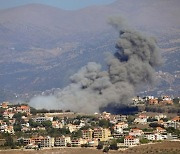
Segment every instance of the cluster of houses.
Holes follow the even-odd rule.
[[[101,141],[107,141],[110,139],[111,133],[109,129],[99,128],[94,129],[82,130],[82,137],[80,138],[72,138],[69,136],[65,136],[63,135],[59,137],[55,137],[45,136],[46,137],[41,136],[30,138],[19,138],[18,141],[23,141],[24,145],[31,148],[34,147],[39,147],[43,148],[48,147],[59,147],[64,146],[68,147],[69,146],[76,147],[87,144],[90,146],[97,146],[100,140]]]
[[[1,113],[3,118],[0,121],[0,132],[6,132],[10,134],[14,134],[15,133],[13,127],[14,122],[15,124],[15,118],[12,117],[17,113],[26,113],[27,116],[30,115],[30,107],[26,105],[14,106],[12,107],[8,105],[10,103],[8,102],[3,102],[0,106],[1,109],[3,109],[3,112]],[[27,121],[28,121],[27,117],[23,116],[22,118]],[[8,121],[9,124],[7,124],[7,119]]]
[[[96,123],[98,122],[88,118],[88,116],[77,120],[76,117],[70,122],[67,122],[68,118],[64,116],[63,118],[63,113],[54,113],[50,114],[50,113],[38,115],[32,115],[30,109],[29,105],[21,105],[12,107],[8,105],[8,102],[3,102],[0,107],[4,110],[2,114],[3,118],[0,122],[0,132],[3,133],[5,132],[13,135],[15,134],[14,125],[16,121],[16,118],[14,118],[14,114],[19,113],[26,113],[26,115],[21,117],[24,121],[21,125],[21,131],[23,132],[43,130],[47,128],[41,125],[34,127],[30,125],[29,121],[30,119],[37,123],[41,124],[44,122],[49,121],[52,128],[59,129],[63,128],[68,129],[70,133],[66,135],[61,135],[57,137],[47,136],[34,136],[27,138],[23,137],[17,138],[17,142],[21,142],[25,146],[28,148],[38,147],[42,147],[77,146],[87,145],[90,146],[97,146],[101,141],[106,143],[113,140],[123,139],[123,143],[118,144],[120,145],[127,146],[134,146],[140,144],[140,140],[145,138],[150,141],[169,140],[178,139],[179,136],[168,133],[166,129],[170,127],[176,129],[180,129],[180,116],[178,116],[168,119],[166,115],[162,114],[155,115],[154,117],[147,116],[146,113],[141,113],[135,116],[133,120],[133,125],[140,125],[144,126],[152,123],[152,119],[159,125],[150,131],[140,128],[136,127],[132,127],[128,120],[128,115],[113,115],[104,111],[102,114],[95,114],[96,119],[101,120],[103,119],[109,122],[112,125],[108,127],[98,126],[99,125],[91,126],[92,122]],[[81,131],[81,137],[73,137],[70,135],[77,131]],[[61,115],[61,118],[56,119],[57,115]],[[166,118],[168,120],[162,120]]]
[[[12,118],[13,117],[15,113],[27,113],[25,114],[30,115],[30,107],[26,105],[23,105],[11,107],[8,106],[9,102],[4,102],[0,105],[0,109],[1,108],[5,109],[2,115],[4,115],[2,116],[6,119],[10,118],[11,120]]]
[[[149,105],[173,105],[174,103],[173,104],[173,99],[169,96],[163,96],[160,98],[152,96],[149,96],[142,98],[138,96],[136,97],[134,97],[133,100],[133,104],[137,105],[140,104],[145,104],[145,103]]]

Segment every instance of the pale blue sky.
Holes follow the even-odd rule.
[[[72,10],[81,8],[93,5],[96,5],[109,4],[111,3],[116,0],[0,0],[0,9],[4,9],[13,7],[32,3],[37,3],[49,5],[57,7],[68,10]]]

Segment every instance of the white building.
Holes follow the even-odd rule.
[[[6,111],[3,113],[3,117],[6,119],[10,118],[11,120],[13,118],[14,114],[14,113]]]
[[[141,136],[145,133],[140,129],[136,128],[134,128],[130,130],[129,135],[132,136]]]
[[[136,138],[132,136],[126,136],[124,139],[124,145],[127,146],[134,146],[139,144],[139,138]]]
[[[163,114],[158,114],[160,115],[156,115],[155,118],[156,119],[159,121],[160,119],[167,118],[167,116]]]
[[[118,124],[114,125],[113,130],[114,128],[114,132],[119,133],[123,133],[123,129],[128,128],[128,124],[123,122],[119,122]]]
[[[171,120],[168,121],[164,123],[164,127],[167,128],[172,127],[176,129],[179,127],[180,127],[180,122],[175,121]]]
[[[147,122],[148,117],[146,115],[142,114],[140,115],[136,118],[135,118],[134,122],[137,123],[142,124],[146,124]]]
[[[116,115],[115,118],[117,122],[122,121],[126,122],[127,120],[127,115]]]
[[[57,121],[52,121],[52,127],[55,128],[59,128],[57,129],[62,128],[63,128],[63,124],[61,122]]]
[[[155,133],[153,134],[149,134],[144,137],[148,139],[149,140],[153,140],[151,141],[158,140],[163,140],[167,139],[167,135],[164,135],[159,133]]]
[[[41,123],[48,120],[53,121],[53,118],[49,117],[38,117],[33,119],[35,120],[33,121]]]
[[[80,128],[81,126],[81,128],[85,126],[85,121],[81,120],[79,126]]]
[[[80,129],[82,127],[79,125],[68,124],[67,127],[71,133]]]

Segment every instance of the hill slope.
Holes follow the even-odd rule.
[[[119,0],[109,5],[88,7],[80,10],[72,11],[67,11],[45,5],[33,4],[0,11],[0,67],[0,88],[22,93],[61,87],[68,84],[68,78],[82,66],[86,64],[89,61],[94,61],[104,63],[104,52],[109,51],[113,52],[115,51],[114,47],[117,36],[116,32],[107,24],[108,18],[115,15],[120,15],[127,19],[132,26],[144,32],[157,37],[160,45],[164,49],[163,54],[167,61],[167,63],[160,69],[171,74],[174,83],[178,82],[180,78],[175,78],[179,69],[179,41],[180,21],[178,17],[180,13],[180,0],[136,0],[135,4],[133,0]],[[168,81],[163,80],[159,90],[165,85],[169,88],[169,80],[168,75],[166,76]],[[159,78],[163,78],[161,74],[158,74]]]

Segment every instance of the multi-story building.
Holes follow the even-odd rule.
[[[180,129],[180,122],[172,121],[174,120],[170,120],[166,122],[164,122],[164,127],[167,128],[172,127],[176,129]]]
[[[38,117],[33,119],[35,120],[33,121],[41,123],[48,120],[51,121],[54,119],[50,117]]]
[[[76,147],[78,147],[82,145],[82,144],[86,144],[87,142],[87,140],[80,138],[75,138],[71,140],[71,146]]]
[[[166,130],[164,128],[158,127],[157,126],[156,131],[157,133],[161,133],[162,135],[162,133],[166,133]]]
[[[139,144],[139,138],[136,138],[132,136],[126,136],[124,139],[124,145],[127,146],[134,146]]]
[[[10,118],[11,120],[13,118],[14,114],[13,112],[4,111],[3,113],[3,117],[6,119]]]
[[[52,121],[52,127],[55,128],[63,128],[63,124],[61,122],[57,121]]]
[[[148,102],[149,105],[157,105],[158,103],[158,99],[156,99],[152,98],[154,99],[149,99]]]
[[[135,118],[134,122],[137,123],[142,124],[146,124],[147,122],[148,117],[146,115],[142,114],[140,115],[136,118]]]
[[[122,122],[126,122],[127,120],[127,115],[116,115],[115,118],[117,122],[122,121]]]
[[[121,132],[114,132],[112,135],[114,139],[118,139],[126,135],[125,134],[123,131],[123,133]]]
[[[155,134],[149,134],[145,135],[145,139],[146,137],[147,139],[152,141],[155,140],[162,140],[167,139],[167,134],[153,133]]]
[[[132,136],[141,136],[145,133],[140,129],[138,128],[134,128],[130,130],[129,135]]]
[[[111,117],[111,113],[105,112],[103,112],[101,118],[103,119],[107,119],[107,120],[111,118],[110,115]]]
[[[94,139],[97,139],[101,141],[105,141],[109,140],[109,138],[111,135],[111,131],[109,129],[105,128],[98,128],[94,129],[94,131],[93,135]]]
[[[38,137],[35,137],[31,138],[32,143],[35,145],[40,145],[41,143],[41,139],[45,138],[41,136]]]
[[[116,124],[115,124],[113,128],[115,132],[119,133],[123,133],[123,129],[128,128],[128,124],[124,122],[120,122]]]
[[[67,146],[68,143],[71,143],[71,138],[69,137],[62,136],[60,137],[56,137],[55,140],[54,145],[57,146]]]
[[[2,108],[7,109],[8,107],[9,102],[3,102],[0,106]]]
[[[28,145],[32,143],[32,142],[31,138],[20,138],[16,140],[21,143],[23,142],[24,145]]]
[[[47,136],[48,137],[43,137],[41,140],[40,147],[53,147],[54,145],[54,138]]]
[[[18,112],[30,114],[30,107],[26,105],[21,105],[20,107],[17,107],[16,111],[17,109],[17,113]]]
[[[88,129],[86,130],[82,130],[82,135],[83,139],[92,140],[93,136],[93,130],[92,129]]]
[[[33,120],[36,122],[37,122],[41,123],[45,121],[47,121],[46,117],[38,117]]]
[[[68,124],[67,127],[71,133],[80,129],[82,127],[79,125]]]

